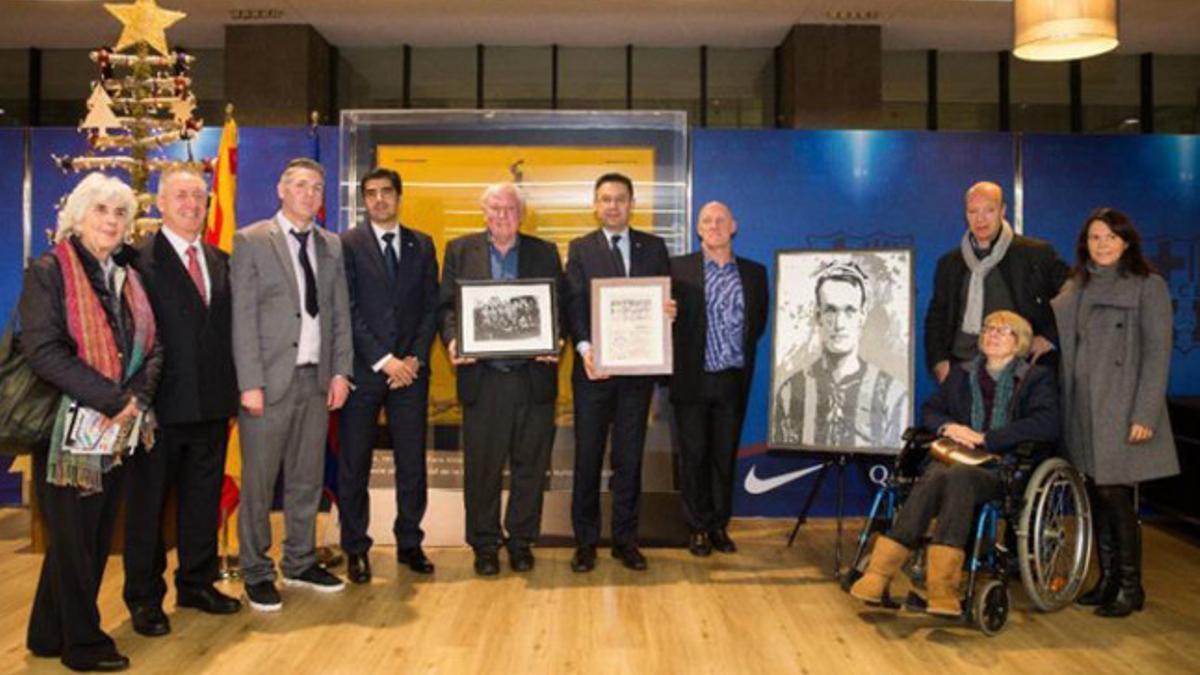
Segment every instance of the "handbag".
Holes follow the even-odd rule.
[[[11,455],[31,454],[48,447],[61,394],[55,387],[38,377],[33,371],[19,347],[19,335],[15,328],[18,320],[15,309],[0,343],[0,454]]]
[[[969,447],[946,437],[939,437],[931,443],[930,448],[931,454],[942,463],[950,465],[959,464],[978,466],[999,460],[999,456],[978,448]]]

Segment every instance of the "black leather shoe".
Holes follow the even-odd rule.
[[[709,533],[709,538],[714,549],[723,553],[733,553],[737,551],[737,546],[729,536],[725,528],[720,528]]]
[[[61,657],[61,649],[57,648],[48,648],[32,646],[28,646],[29,651],[36,657],[43,658],[57,658]]]
[[[425,555],[423,550],[419,547],[404,549],[398,549],[397,554],[397,559],[399,563],[407,565],[413,572],[421,574],[431,574],[435,571],[435,566]]]
[[[509,549],[509,558],[512,571],[520,573],[531,571],[535,563],[535,558],[529,546],[515,546]]]
[[[691,554],[698,557],[706,557],[711,555],[712,551],[712,546],[707,533],[703,532],[693,532],[689,538],[689,542],[688,549]]]
[[[477,550],[475,553],[474,570],[477,575],[482,576],[494,576],[499,573],[500,565],[497,551],[493,550]]]
[[[371,579],[371,569],[368,554],[348,554],[347,575],[351,583],[360,584],[368,583]]]
[[[192,588],[177,588],[177,606],[198,609],[206,613],[222,615],[237,613],[241,608],[241,604],[237,599],[221,593],[211,586]]]
[[[119,653],[114,650],[112,653],[87,662],[73,662],[64,660],[63,664],[72,670],[80,672],[109,672],[120,671],[128,669],[130,665],[130,660],[125,656]]]
[[[637,571],[643,571],[647,569],[647,561],[644,555],[641,553],[636,544],[630,544],[621,546],[614,546],[612,550],[613,557],[621,561],[625,568]]]
[[[581,545],[576,548],[570,563],[572,571],[579,573],[591,572],[595,567],[597,554],[595,546],[589,545]]]
[[[130,608],[133,629],[142,636],[155,637],[166,635],[170,632],[169,620],[160,607],[150,605]]]

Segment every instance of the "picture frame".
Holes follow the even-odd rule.
[[[670,374],[673,369],[673,348],[670,322],[664,311],[671,298],[670,277],[592,278],[590,291],[591,305],[591,339],[593,362],[597,368],[610,375],[657,375]]]
[[[914,253],[911,248],[842,250],[777,250],[772,316],[771,377],[768,418],[768,446],[772,449],[864,454],[897,455],[904,444],[900,435],[913,423],[914,383],[915,315]]]
[[[557,354],[559,350],[559,322],[556,281],[548,278],[505,280],[472,280],[460,279],[456,306],[458,319],[457,340],[459,354],[464,357],[482,359],[511,358],[527,358]]]

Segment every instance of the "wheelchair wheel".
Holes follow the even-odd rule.
[[[1025,489],[1017,531],[1017,556],[1023,585],[1034,604],[1041,611],[1055,611],[1072,602],[1081,589],[1087,574],[1091,552],[1092,517],[1083,479],[1068,462],[1060,458],[1052,458],[1040,464],[1033,473]]]
[[[990,580],[982,585],[975,597],[973,611],[974,621],[977,626],[985,635],[993,636],[1001,632],[1006,625],[1010,607],[1010,600],[1007,585],[999,580]]]

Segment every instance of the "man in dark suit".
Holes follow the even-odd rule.
[[[632,181],[622,174],[612,173],[599,177],[594,185],[594,211],[601,228],[570,242],[566,270],[568,327],[580,357],[576,360],[572,375],[574,400],[575,452],[572,516],[576,547],[570,566],[576,573],[594,570],[600,527],[600,484],[606,441],[612,428],[612,473],[609,483],[612,500],[612,552],[628,569],[645,570],[648,563],[637,545],[638,510],[641,487],[641,469],[649,408],[656,378],[645,376],[608,376],[595,367],[591,347],[591,280],[596,278],[669,276],[670,266],[666,245],[660,237],[628,227],[634,202]],[[674,303],[667,306],[667,313],[673,317]]]
[[[506,530],[510,567],[517,572],[531,571],[535,563],[531,548],[539,537],[545,481],[555,434],[555,401],[557,394],[557,354],[530,358],[471,359],[459,357],[457,340],[459,321],[457,302],[461,280],[553,279],[556,295],[563,288],[561,259],[555,244],[518,232],[526,204],[519,188],[509,182],[490,186],[480,199],[487,231],[460,237],[450,242],[446,250],[439,311],[442,337],[457,369],[457,392],[463,411],[464,465],[464,499],[466,511],[466,539],[475,552],[475,572],[484,577],[499,573],[498,550]],[[510,465],[510,494],[501,530],[500,506],[504,464]]]
[[[345,583],[316,563],[315,523],[320,500],[329,413],[344,406],[352,373],[353,350],[348,297],[341,243],[337,236],[315,225],[315,217],[324,202],[325,175],[320,163],[303,158],[290,161],[276,184],[281,207],[275,216],[237,231],[231,263],[234,353],[240,397],[239,425],[243,464],[239,530],[239,554],[248,602],[256,611],[280,611],[283,602],[274,584],[276,573],[269,551],[272,542],[270,512],[277,475],[283,469],[285,536],[283,543],[283,584],[325,592],[342,591]]]
[[[159,232],[140,241],[132,264],[140,273],[155,314],[165,362],[154,406],[159,426],[155,446],[147,453],[136,453],[127,460],[127,494],[124,557],[125,578],[124,595],[135,632],[152,637],[169,633],[170,622],[161,609],[167,586],[163,578],[166,566],[162,521],[167,492],[174,486],[177,499],[177,536],[179,564],[174,576],[178,605],[216,614],[237,613],[241,603],[217,591],[212,584],[218,577],[217,538],[229,419],[237,413],[237,393],[231,344],[231,302],[228,254],[202,241],[208,193],[203,177],[189,168],[173,168],[161,174],[156,202],[163,222]]]
[[[682,494],[690,532],[689,549],[693,555],[708,556],[713,548],[731,554],[737,547],[726,531],[732,512],[733,468],[755,362],[756,346],[763,333],[768,313],[768,286],[765,266],[733,254],[732,240],[739,226],[727,206],[714,200],[699,211],[697,228],[702,250],[671,259],[672,291],[678,311],[674,327],[674,371],[670,385],[682,465]]]
[[[393,525],[398,559],[419,574],[433,573],[434,567],[422,550],[423,533],[420,526],[427,504],[425,442],[429,380],[429,351],[434,338],[437,301],[437,258],[431,237],[399,224],[402,183],[397,172],[379,167],[363,176],[360,186],[370,223],[344,232],[342,240],[353,333],[355,388],[339,417],[338,497],[342,546],[348,557],[348,577],[357,584],[371,579],[368,487],[380,408],[385,408],[395,467],[397,514]]]

